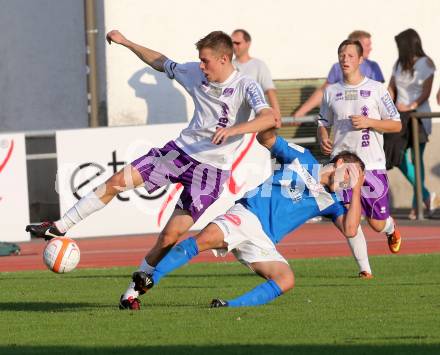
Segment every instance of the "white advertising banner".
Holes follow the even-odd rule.
[[[86,129],[58,131],[56,135],[58,169],[56,186],[60,199],[60,209],[62,215],[83,196],[107,179],[126,164],[145,154],[153,147],[161,147],[178,136],[180,132],[188,124],[170,124],[168,125],[159,125]],[[88,217],[69,231],[68,235],[75,238],[84,237],[141,234],[158,232],[165,226],[178,200],[181,190],[178,185],[169,185],[150,194],[142,187],[133,190],[121,192],[104,208]],[[261,183],[270,174],[271,166],[268,151],[260,146],[253,135],[248,135],[238,151],[235,160],[231,178],[224,186],[224,190],[219,200],[210,207],[195,225],[194,229],[201,229],[216,216],[223,213],[245,192]]]
[[[0,241],[7,242],[17,242],[30,240],[30,235],[25,230],[26,225],[29,224],[29,206],[27,176],[26,162],[25,141],[24,134],[0,134],[0,226],[1,230],[0,237]]]

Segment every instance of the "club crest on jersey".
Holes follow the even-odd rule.
[[[225,88],[223,91],[223,96],[228,97],[232,96],[233,92],[234,92],[234,88]]]
[[[364,98],[366,98],[370,97],[371,93],[371,91],[369,90],[360,90],[360,96]]]
[[[338,92],[336,95],[336,97],[335,101],[338,101],[343,99],[344,97],[342,92]]]
[[[358,98],[358,91],[356,90],[345,90],[345,99],[346,101],[350,101],[357,100]]]

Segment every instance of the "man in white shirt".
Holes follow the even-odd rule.
[[[338,49],[339,63],[343,76],[343,80],[329,86],[325,89],[318,122],[318,138],[322,153],[333,156],[344,150],[348,150],[357,154],[366,165],[365,180],[362,192],[361,200],[363,212],[372,228],[387,235],[389,249],[394,253],[398,253],[400,249],[401,238],[389,211],[388,183],[383,146],[383,133],[399,132],[401,128],[400,116],[388,92],[382,83],[363,76],[360,70],[360,66],[363,60],[363,50],[359,41],[345,40],[340,45]],[[365,239],[360,227],[358,236],[349,241],[353,249],[364,249],[364,271],[371,273],[371,269],[368,262]],[[350,203],[351,193],[348,189],[343,196],[345,202]],[[330,138],[330,129],[334,126],[334,142]]]
[[[249,76],[258,82],[261,86],[268,100],[269,104],[273,109],[277,120],[281,118],[280,109],[276,93],[276,89],[269,70],[265,63],[261,60],[250,56],[249,51],[251,44],[251,36],[245,29],[235,29],[231,36],[233,43],[234,58],[232,62],[235,67],[242,73]]]
[[[183,189],[173,213],[157,240],[140,265],[139,270],[151,275],[157,264],[163,257],[221,194],[224,182],[228,179],[235,152],[242,141],[244,134],[264,131],[275,126],[273,111],[266,103],[261,87],[254,80],[239,73],[232,64],[233,47],[231,37],[220,31],[212,32],[197,42],[200,62],[178,64],[160,53],[130,41],[115,29],[107,34],[108,43],[117,43],[129,49],[143,61],[157,71],[165,72],[170,79],[176,79],[192,97],[195,108],[193,116],[187,128],[183,130],[178,138],[169,142],[163,148],[154,148],[122,169],[80,200],[57,221],[27,226],[26,230],[34,236],[47,239],[62,236],[73,226],[88,216],[104,207],[120,192],[144,185],[149,193],[169,184],[180,183]],[[120,307],[126,309],[136,309],[139,305],[132,302],[138,296],[141,289],[135,288],[134,275],[133,281],[120,300]],[[255,114],[255,119],[248,121],[252,110]]]

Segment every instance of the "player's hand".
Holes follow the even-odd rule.
[[[346,165],[348,165],[349,183],[350,187],[354,189],[355,190],[360,190],[364,183],[365,178],[364,173],[359,165],[354,163],[350,163]]]
[[[369,122],[370,119],[368,117],[357,115],[352,115],[350,116],[349,116],[351,120],[353,128],[358,130],[365,129],[370,127]]]
[[[412,110],[410,106],[411,105],[407,105],[402,103],[398,103],[396,106],[396,108],[397,108],[399,112],[407,112]]]
[[[212,143],[217,145],[225,143],[228,138],[235,135],[235,128],[233,127],[230,127],[226,128],[218,128],[213,136],[211,143],[212,141]]]
[[[294,112],[291,112],[290,116],[294,118],[300,118],[304,116],[305,115],[303,115],[298,111]],[[291,123],[287,125],[292,126],[301,126],[302,123],[300,122],[296,122],[295,120]]]
[[[126,39],[118,30],[113,30],[109,32],[108,32],[106,36],[106,38],[109,44],[110,44],[113,42],[119,44],[125,43]]]
[[[330,155],[332,151],[333,147],[333,145],[331,139],[327,138],[320,141],[320,146],[321,152],[325,155]]]

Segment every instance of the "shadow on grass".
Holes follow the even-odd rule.
[[[165,346],[144,346],[122,347],[95,347],[73,346],[21,346],[12,344],[9,346],[0,346],[0,353],[9,355],[24,354],[82,354],[86,355],[97,354],[128,354],[132,355],[141,354],[159,354],[163,355],[170,354],[212,355],[241,354],[263,355],[274,354],[278,355],[282,354],[309,355],[337,354],[350,355],[355,354],[394,355],[409,355],[440,354],[440,345],[369,345],[291,345],[287,346],[277,345],[244,345],[212,346],[193,346],[187,345]]]
[[[83,303],[79,302],[75,303],[49,302],[0,302],[0,311],[10,311],[41,312],[56,312],[73,311],[86,308],[97,308],[96,303]],[[0,354],[6,354],[4,353],[0,351]]]

